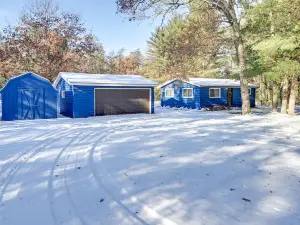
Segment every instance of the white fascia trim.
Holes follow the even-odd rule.
[[[190,82],[185,80],[179,79],[172,79],[174,80],[167,81],[167,82],[162,84],[156,87],[158,88],[162,88],[171,83],[177,80],[180,81],[187,83],[194,86],[201,87],[201,86]]]
[[[137,87],[155,87],[158,85],[154,84],[120,84],[122,83],[118,84],[101,83],[73,83],[73,82],[69,85],[80,86],[108,86],[117,87],[121,86],[122,88],[122,86]]]
[[[240,85],[235,86],[217,85],[200,85],[190,82],[186,80],[180,79],[174,79],[170,80],[156,87],[158,88],[162,88],[171,83],[177,80],[190,84],[194,86],[201,87],[210,87],[215,88],[213,87],[220,88],[240,88]],[[248,84],[248,87],[251,88],[257,88],[260,86],[253,84]]]
[[[59,73],[56,79],[53,84],[54,87],[56,88],[61,79],[63,79],[71,86],[73,85],[66,79],[60,74],[62,73]]]
[[[199,87],[214,88],[242,88],[239,86],[226,86],[222,85],[218,86],[219,85],[212,85],[214,86],[210,85],[206,86],[208,85],[199,85]],[[248,88],[258,88],[258,86],[256,85],[248,85]]]

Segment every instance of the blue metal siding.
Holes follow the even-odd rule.
[[[241,89],[239,88],[233,88],[233,102],[232,106],[235,107],[241,107],[242,105],[241,93]],[[250,98],[250,105],[251,107],[255,107],[255,98],[256,90],[255,88],[251,88],[251,95],[249,96]]]
[[[31,73],[27,73],[18,77],[13,78],[9,80],[5,87],[1,90],[2,100],[2,120],[9,121],[13,120],[36,119],[42,119],[57,118],[57,90],[53,88],[50,82],[36,75]]]
[[[61,79],[58,84],[57,87],[59,94],[58,103],[59,109],[59,113],[65,116],[73,118],[73,111],[74,113],[73,107],[74,95],[73,91],[73,87],[67,83],[64,79]],[[65,98],[62,98],[62,94],[60,93],[63,91],[65,91]]]
[[[182,107],[196,109],[200,109],[200,88],[196,86],[190,84],[179,80],[176,80],[171,83],[161,88],[161,106],[178,107]],[[183,98],[182,96],[182,92],[183,88],[193,88],[193,98]],[[174,96],[173,98],[169,98],[165,97],[165,89],[168,88],[174,88]]]
[[[95,105],[94,92],[95,88],[146,88],[150,88],[151,90],[151,112],[154,113],[154,88],[152,87],[130,87],[118,86],[114,87],[102,86],[75,86],[73,87],[74,97],[74,118],[82,118],[94,116],[94,103]]]
[[[201,96],[200,100],[201,108],[205,107],[220,106],[226,106],[228,105],[227,100],[227,89],[225,88],[220,88],[221,90],[221,94],[220,98],[210,98],[209,95],[209,89],[211,88],[205,87],[201,87],[200,90],[200,96]]]

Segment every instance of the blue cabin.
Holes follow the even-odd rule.
[[[60,113],[65,116],[73,118],[82,118],[94,116],[141,113],[154,113],[154,88],[157,84],[157,83],[139,75],[118,75],[96,74],[74,73],[69,73],[61,72],[58,76],[54,83],[54,87],[56,87],[59,93],[58,105]]]
[[[161,92],[161,106],[178,107],[182,107],[195,109],[199,109],[208,107],[219,106],[224,106],[241,107],[242,105],[240,86],[240,82],[238,81],[226,79],[195,78],[189,78],[191,79],[185,80],[177,79],[168,81],[160,86]],[[253,84],[249,84],[250,103],[251,107],[255,107],[255,98],[256,90],[257,86]]]
[[[57,91],[52,85],[50,81],[40,76],[30,72],[11,78],[1,90],[2,104],[2,120],[7,121],[17,120],[38,119],[44,119],[57,118]]]

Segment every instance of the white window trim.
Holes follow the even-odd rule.
[[[182,90],[182,97],[185,98],[194,98],[193,88],[183,88]],[[184,94],[184,90],[188,89],[186,90],[192,90],[192,96],[186,97],[183,95]]]
[[[61,92],[61,98],[65,99],[65,91],[63,89]]]
[[[209,88],[209,98],[221,98],[221,88]],[[219,96],[215,97],[211,97],[211,93],[210,90],[212,89],[218,89],[219,91]]]
[[[166,98],[174,98],[174,88],[165,88],[165,93],[164,93]],[[167,90],[171,90],[172,91],[172,95],[171,96],[167,96],[167,94],[166,96]]]

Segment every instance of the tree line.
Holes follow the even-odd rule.
[[[150,16],[160,16],[164,19],[171,15],[171,19],[165,25],[158,28],[152,35],[149,41],[150,62],[148,66],[155,75],[175,76],[194,75],[233,78],[240,79],[242,100],[242,114],[250,113],[250,107],[248,87],[248,82],[252,81],[260,85],[258,97],[262,105],[273,105],[273,110],[277,111],[278,104],[281,103],[281,112],[295,115],[295,106],[299,92],[298,88],[300,69],[299,63],[300,59],[300,0],[175,0],[117,0],[119,12],[127,15],[132,20],[144,19]]]
[[[161,82],[176,77],[185,78],[192,76],[226,78],[239,79],[241,83],[242,107],[243,114],[250,113],[248,82],[253,82],[259,85],[257,97],[261,105],[272,105],[275,112],[280,104],[282,113],[295,114],[295,106],[299,99],[300,49],[300,0],[156,0],[116,0],[117,11],[128,16],[129,20],[140,20],[155,16],[162,18],[162,24],[153,31],[148,41],[148,50],[144,56],[138,49],[128,54],[124,54],[125,50],[121,49],[116,52],[106,52],[103,46],[92,33],[87,31],[80,17],[76,14],[60,10],[53,0],[40,0],[28,6],[21,16],[18,24],[13,26],[9,25],[2,29],[0,44],[0,86],[10,77],[25,71],[33,71],[51,80],[55,78],[60,71],[118,74],[141,74]]]
[[[54,0],[39,0],[27,5],[21,15],[19,21],[16,25],[8,25],[3,28],[1,32],[0,43],[0,85],[3,85],[11,77],[27,71],[32,71],[52,81],[54,80],[59,72],[64,71],[95,73],[124,74],[132,74],[137,73],[141,66],[142,59],[142,55],[139,49],[136,50],[126,55],[124,53],[125,49],[121,49],[115,53],[113,51],[106,53],[103,46],[92,33],[88,32],[83,23],[79,15],[61,10]]]

